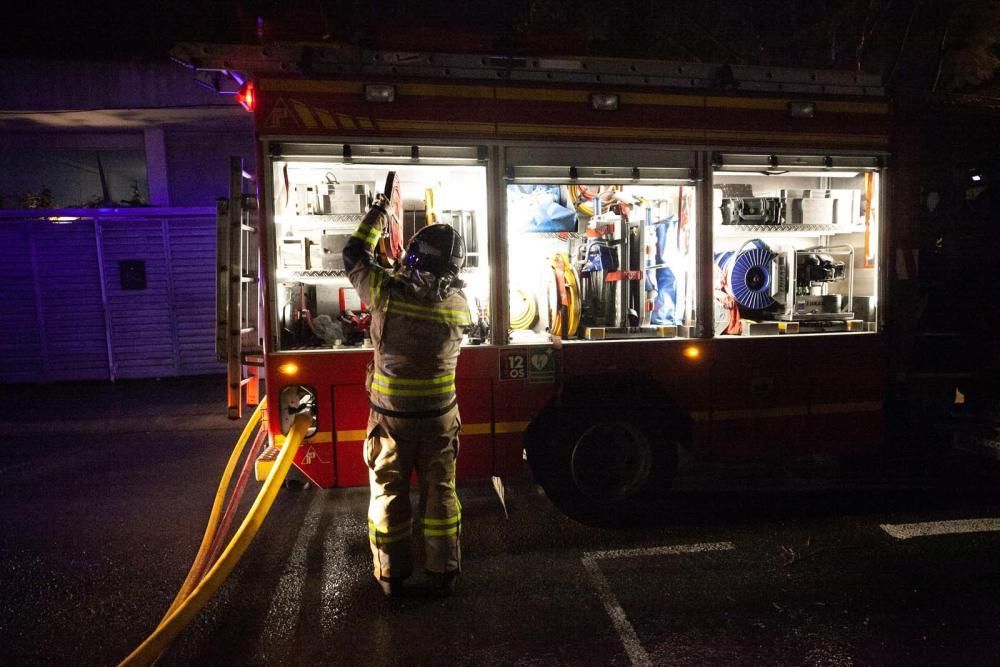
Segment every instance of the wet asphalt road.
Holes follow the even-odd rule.
[[[159,662],[163,665],[356,665],[745,664],[830,665],[996,664],[1000,649],[1000,531],[895,539],[880,525],[959,519],[1000,518],[1000,470],[950,453],[928,474],[829,490],[813,484],[793,488],[702,479],[683,484],[672,507],[657,519],[618,529],[586,527],[560,515],[528,478],[508,483],[508,520],[488,484],[462,484],[465,570],[458,595],[442,601],[425,594],[418,576],[403,599],[385,600],[370,577],[365,523],[366,489],[282,491],[252,548],[220,591]],[[0,665],[114,665],[147,635],[169,605],[196,551],[219,476],[240,428],[223,417],[221,377],[1,389],[0,429],[5,451],[0,466]],[[56,421],[47,412],[53,404],[65,405]]]

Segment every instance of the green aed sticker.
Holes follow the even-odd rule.
[[[555,376],[555,356],[552,347],[534,347],[527,350],[527,377],[529,382],[534,383],[549,383],[554,382]]]

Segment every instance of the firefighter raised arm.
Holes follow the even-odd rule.
[[[386,228],[388,219],[386,211],[388,205],[384,195],[379,194],[353,234],[348,241],[343,251],[343,260],[346,271],[362,302],[373,305],[382,283],[387,277],[388,271],[375,261],[375,252],[379,241]]]
[[[415,529],[424,541],[425,567],[431,589],[443,595],[453,592],[460,567],[461,507],[455,491],[455,471],[460,423],[455,386],[455,373],[463,335],[472,320],[459,275],[465,260],[465,242],[449,225],[433,224],[416,232],[395,270],[390,271],[375,262],[375,248],[387,223],[387,210],[393,207],[381,194],[359,225],[342,253],[349,279],[371,311],[370,335],[375,352],[367,380],[370,408],[364,451],[371,489],[368,523],[375,577],[386,595],[398,595],[413,570],[410,536]],[[420,484],[420,511],[414,517],[409,502],[409,479],[414,469]]]

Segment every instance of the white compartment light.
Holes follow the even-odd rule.
[[[815,170],[810,171],[778,170],[770,171],[765,169],[760,171],[740,170],[717,170],[714,172],[716,176],[778,176],[776,175],[791,177],[810,177],[819,178],[823,177],[832,178],[853,178],[859,175],[859,171]]]
[[[619,95],[612,93],[591,93],[591,105],[594,110],[603,111],[616,111],[619,107]]]
[[[789,101],[787,108],[789,116],[793,118],[813,118],[815,114],[815,103],[811,101]]]
[[[365,84],[364,88],[365,100],[369,102],[384,103],[395,102],[396,90],[395,85],[387,84]]]

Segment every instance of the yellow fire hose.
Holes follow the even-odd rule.
[[[290,468],[295,454],[309,428],[311,419],[307,414],[301,414],[296,417],[272,469],[242,523],[218,559],[201,580],[196,582],[198,572],[203,569],[218,522],[221,505],[237,462],[254,428],[260,421],[265,402],[263,400],[248,422],[230,458],[222,477],[203,540],[187,578],[169,610],[151,635],[120,663],[119,667],[144,666],[151,665],[203,607],[231,572],[254,538],[267,515]]]
[[[223,502],[233,474],[239,459],[251,434],[257,426],[261,424],[262,417],[266,409],[266,396],[256,408],[244,428],[233,450],[221,477],[202,541],[193,563],[186,578],[171,605],[161,620],[163,622],[189,594],[198,582],[199,574],[204,568],[205,561],[208,557],[211,544],[217,528]]]

